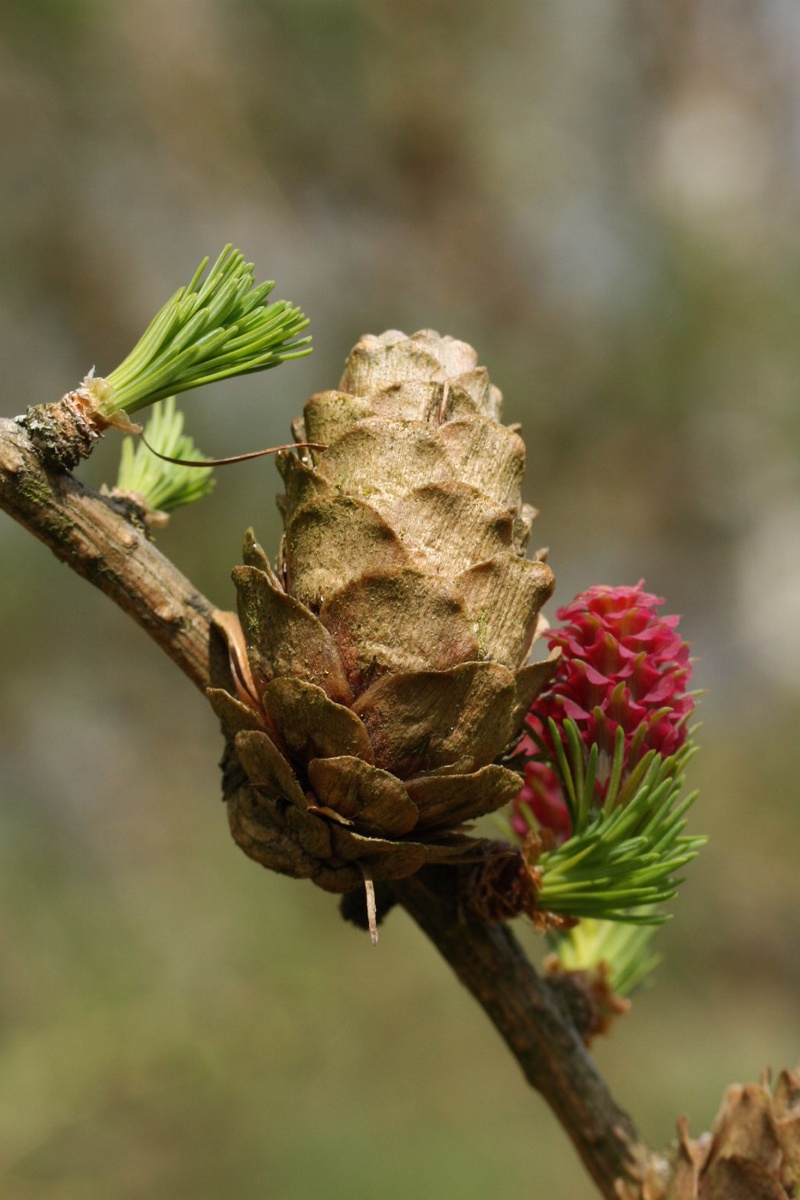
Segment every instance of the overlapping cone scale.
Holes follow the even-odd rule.
[[[800,1076],[797,1071],[782,1070],[774,1086],[770,1088],[770,1071],[765,1071],[760,1082],[729,1086],[710,1132],[690,1138],[687,1117],[678,1120],[678,1139],[668,1159],[654,1153],[642,1166],[641,1176],[635,1183],[619,1181],[616,1187],[621,1200],[787,1200],[798,1195],[800,1184]]]
[[[555,582],[547,564],[524,556],[534,510],[520,501],[526,449],[518,433],[500,423],[501,398],[471,346],[426,330],[411,337],[392,331],[363,338],[350,354],[339,389],[315,394],[293,426],[295,440],[324,448],[281,452],[277,461],[286,486],[280,504],[286,529],[274,568],[250,532],[245,538],[244,565],[233,570],[239,616],[219,613],[212,702],[229,740],[225,789],[234,836],[247,853],[271,868],[311,879],[331,891],[347,891],[370,879],[402,878],[428,863],[466,856],[476,847],[464,824],[507,803],[520,791],[520,776],[499,761],[516,742],[530,702],[552,677],[553,664],[527,661],[543,622],[539,613]]]

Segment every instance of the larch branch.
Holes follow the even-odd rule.
[[[207,687],[209,675],[209,634],[212,605],[124,514],[123,506],[77,481],[70,473],[45,469],[25,430],[14,420],[0,418],[0,507],[47,545],[58,558],[97,587],[131,616],[200,689]]]
[[[499,1030],[531,1085],[542,1094],[571,1138],[602,1194],[611,1200],[619,1194],[615,1184],[623,1179],[635,1187],[647,1152],[629,1117],[616,1104],[574,1029],[506,926],[462,921],[450,888],[441,885],[442,874],[424,872],[393,886],[398,899],[433,942]],[[14,420],[0,419],[0,507],[47,545],[58,558],[97,587],[131,616],[201,690],[208,686],[212,605],[127,517],[119,504],[77,481],[67,472],[46,470],[23,427]]]
[[[395,896],[432,941],[464,985],[484,1009],[513,1054],[529,1083],[542,1094],[572,1141],[603,1197],[618,1198],[617,1182],[623,1180],[636,1189],[650,1155],[628,1115],[618,1106],[570,1020],[564,1015],[546,981],[539,977],[508,925],[469,920],[460,910],[452,885],[448,885],[447,873],[452,867],[426,868],[415,876],[392,885]]]

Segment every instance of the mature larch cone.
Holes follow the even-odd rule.
[[[731,1086],[726,1092],[711,1131],[695,1139],[690,1138],[686,1117],[678,1122],[678,1141],[668,1162],[655,1155],[637,1184],[617,1184],[620,1200],[789,1200],[800,1195],[800,1076],[795,1072],[784,1070],[779,1075],[774,1089],[770,1089],[768,1071],[759,1083]]]
[[[313,395],[293,429],[296,442],[313,444],[277,457],[287,491],[280,501],[286,529],[274,570],[251,533],[245,538],[244,565],[233,570],[240,615],[218,613],[217,626],[228,653],[216,655],[215,686],[207,693],[229,740],[224,785],[233,836],[246,853],[269,868],[312,880],[329,891],[346,892],[370,880],[402,879],[428,863],[456,860],[478,852],[464,824],[509,802],[520,790],[521,776],[498,762],[515,743],[532,700],[551,678],[553,663],[527,663],[541,621],[538,615],[555,582],[547,564],[523,557],[534,511],[519,499],[526,450],[517,432],[499,423],[501,399],[470,346],[427,330],[407,336],[394,331],[361,339],[348,359],[339,390]]]

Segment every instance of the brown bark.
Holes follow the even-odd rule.
[[[508,926],[468,920],[459,911],[448,877],[449,867],[430,868],[391,886],[395,896],[434,943],[464,985],[484,1009],[517,1060],[528,1082],[543,1095],[575,1146],[586,1167],[604,1197],[617,1197],[616,1182],[623,1179],[637,1186],[649,1153],[628,1115],[618,1107],[573,1024],[565,1017],[547,983],[539,977]]]
[[[207,687],[209,675],[209,627],[212,605],[149,541],[145,532],[130,521],[124,505],[83,485],[66,472],[46,471],[26,431],[14,420],[0,419],[0,507],[47,545],[58,558],[97,587],[131,616],[200,689]]]

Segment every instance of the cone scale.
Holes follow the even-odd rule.
[[[394,331],[362,339],[352,351],[338,389],[314,395],[292,428],[296,441],[325,447],[284,452],[277,459],[286,489],[280,503],[286,529],[274,565],[249,532],[242,566],[233,570],[239,612],[217,614],[213,686],[208,694],[228,740],[223,774],[232,834],[247,854],[271,869],[307,879],[334,893],[411,875],[427,863],[454,861],[474,855],[481,842],[469,834],[469,822],[510,802],[520,791],[521,777],[502,763],[517,741],[531,703],[552,677],[554,661],[529,663],[530,650],[543,625],[539,612],[555,585],[549,566],[524,554],[534,511],[520,500],[526,448],[518,433],[500,423],[501,399],[470,345],[427,331],[408,336]]]

